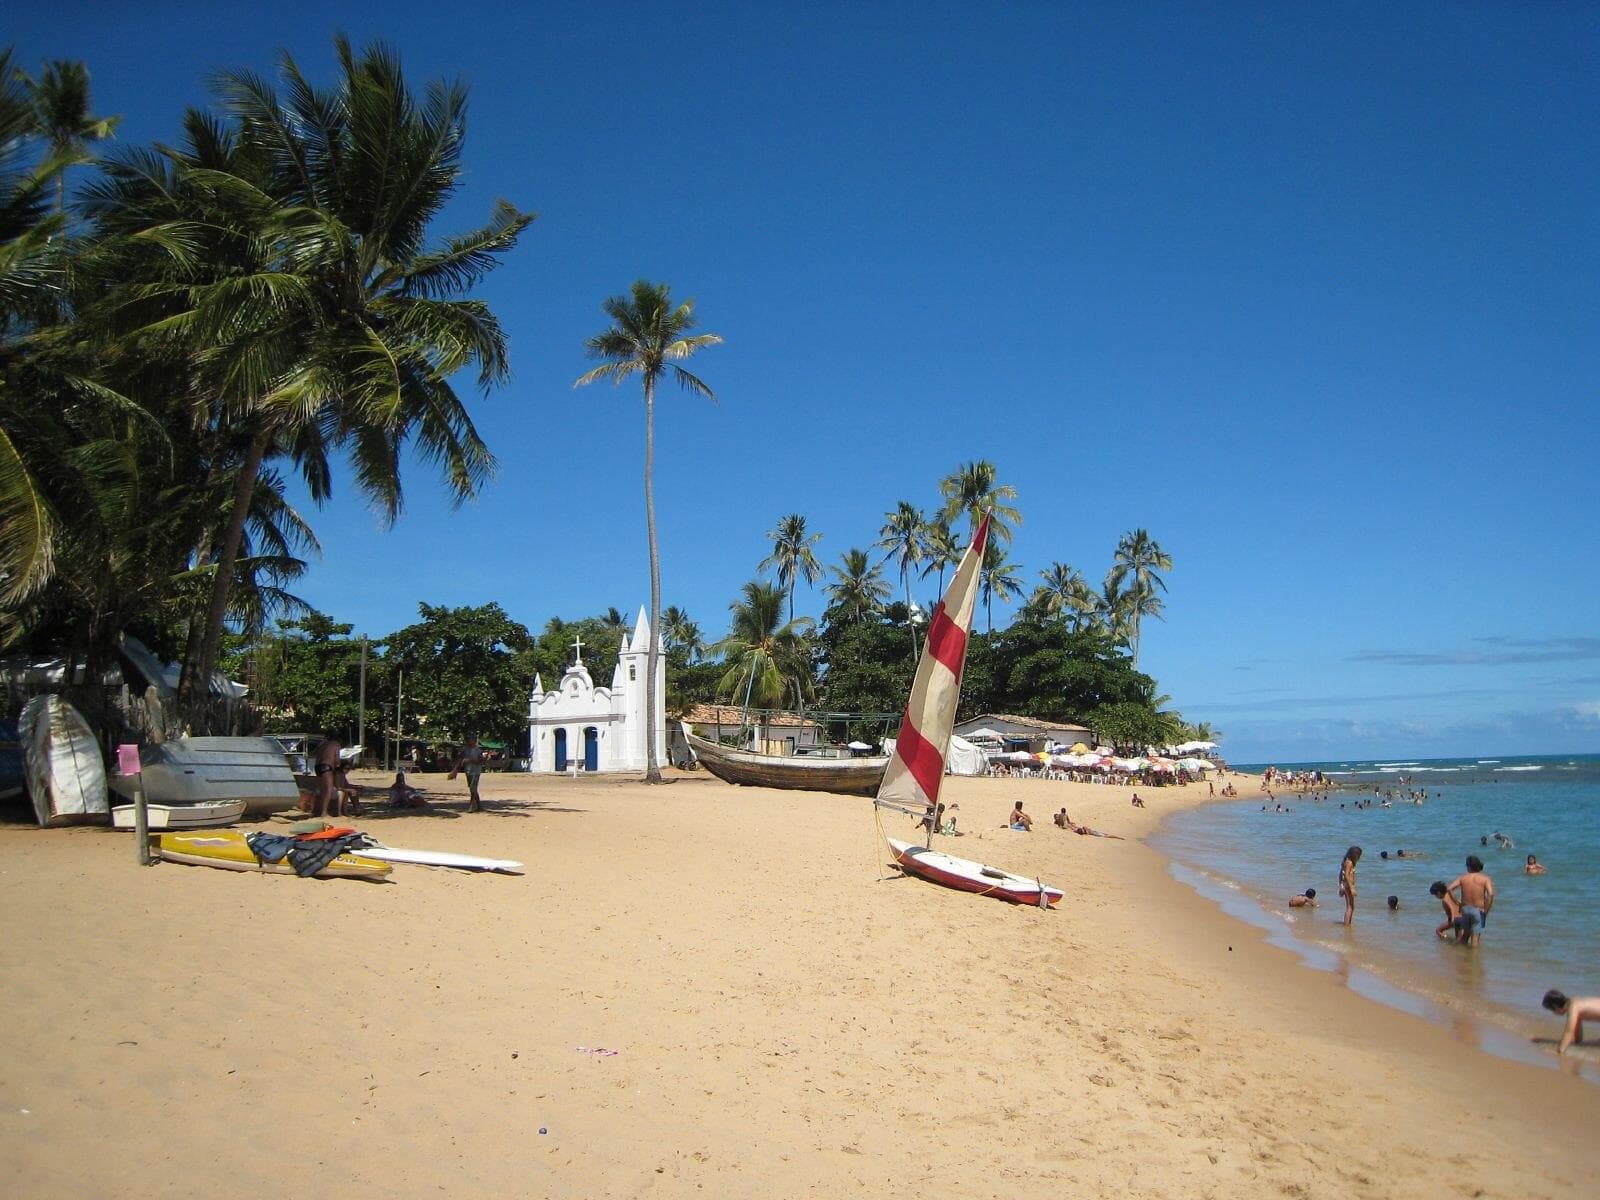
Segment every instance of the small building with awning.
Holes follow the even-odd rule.
[[[1069,747],[1081,743],[1092,748],[1095,743],[1094,732],[1088,727],[1080,724],[1007,714],[987,713],[956,723],[954,733],[986,751],[997,752],[1025,751],[1032,753],[1041,752],[1052,746]]]

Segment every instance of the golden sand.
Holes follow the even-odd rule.
[[[463,814],[464,781],[415,777],[444,804],[421,816],[375,814],[356,822],[390,844],[521,859],[529,870],[517,878],[397,866],[391,883],[307,880],[171,865],[137,868],[128,833],[0,827],[0,1006],[0,1159],[12,1197],[364,1196],[1520,1197],[1600,1195],[1599,1090],[1556,1070],[1496,1059],[1460,1044],[1449,1031],[1361,998],[1332,973],[1311,970],[1176,883],[1139,837],[1205,787],[1158,789],[1135,811],[1124,787],[983,779],[947,781],[968,835],[947,848],[1065,887],[1067,899],[1049,913],[946,890],[889,872],[867,799],[736,788],[694,773],[660,788],[621,778],[484,777],[489,812]],[[1126,841],[1073,836],[1048,823],[1059,806]],[[1021,796],[1038,823],[1028,836],[1001,829],[1003,814]],[[887,831],[906,837],[912,822],[893,815]]]

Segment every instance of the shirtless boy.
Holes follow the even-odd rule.
[[[1031,832],[1032,824],[1032,818],[1023,811],[1023,801],[1017,800],[1008,820],[1009,828],[1015,830]]]
[[[1563,1054],[1568,1047],[1576,1043],[1581,1043],[1583,1036],[1583,1024],[1585,1020],[1600,1021],[1600,997],[1569,998],[1559,991],[1552,989],[1543,996],[1542,1006],[1556,1014],[1565,1016],[1566,1024],[1557,1049],[1558,1056]]]
[[[1314,888],[1308,888],[1304,892],[1291,897],[1288,903],[1290,907],[1298,907],[1315,906],[1315,899],[1316,893]]]
[[[1466,872],[1448,885],[1448,890],[1455,893],[1461,904],[1461,915],[1466,921],[1469,944],[1476,946],[1480,941],[1483,928],[1494,901],[1495,893],[1492,879],[1483,870],[1483,862],[1475,855],[1469,855],[1466,860]]]

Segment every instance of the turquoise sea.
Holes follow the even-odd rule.
[[[1267,929],[1274,941],[1297,951],[1310,967],[1335,971],[1364,994],[1454,1028],[1462,1040],[1494,1053],[1550,1065],[1561,1022],[1539,1006],[1551,986],[1573,995],[1600,995],[1600,755],[1486,756],[1460,759],[1353,761],[1277,765],[1281,770],[1322,771],[1332,786],[1305,792],[1274,788],[1287,812],[1259,799],[1210,805],[1173,815],[1152,843],[1173,861],[1173,874],[1235,915]],[[1497,898],[1480,946],[1471,949],[1433,936],[1444,914],[1427,889],[1434,880],[1452,881],[1475,852],[1494,880]],[[1351,845],[1361,845],[1356,923],[1346,930],[1337,884],[1340,861]],[[1563,1067],[1600,1084],[1599,1044],[1569,1052]],[[1288,898],[1309,887],[1317,890],[1317,908],[1289,909]],[[1530,852],[1548,869],[1543,876],[1523,872]],[[1500,849],[1492,834],[1509,836],[1512,847]],[[1398,912],[1386,908],[1388,895],[1400,897]],[[1396,858],[1401,848],[1421,858]]]

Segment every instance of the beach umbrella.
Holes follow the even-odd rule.
[[[1088,753],[1089,747],[1084,743],[1080,741],[1071,746],[1071,753],[1078,755],[1082,755]]]

